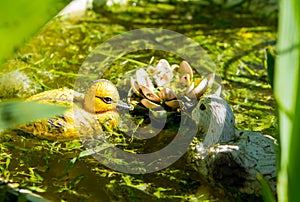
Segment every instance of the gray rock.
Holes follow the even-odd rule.
[[[277,142],[273,137],[260,134],[262,133],[240,130],[235,130],[234,115],[226,101],[219,97],[214,95],[207,95],[202,98],[192,113],[192,117],[198,125],[199,129],[199,135],[196,140],[192,143],[188,152],[188,163],[192,164],[195,170],[204,177],[207,181],[213,185],[218,185],[224,189],[236,190],[243,193],[260,195],[262,192],[262,188],[260,184],[259,178],[264,178],[269,185],[274,194],[276,193],[276,178],[277,174],[276,167],[276,162]]]

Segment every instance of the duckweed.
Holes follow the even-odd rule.
[[[267,47],[276,45],[276,18],[248,10],[242,5],[231,9],[212,4],[205,5],[192,1],[159,1],[155,3],[151,1],[136,1],[132,4],[117,8],[112,7],[104,9],[100,12],[88,11],[85,16],[75,20],[54,19],[46,26],[24,47],[18,50],[18,54],[5,65],[5,72],[17,70],[10,75],[18,74],[19,78],[8,85],[12,90],[5,92],[7,82],[0,82],[1,96],[10,97],[26,97],[35,92],[63,87],[73,88],[75,79],[86,76],[76,74],[91,51],[104,41],[118,34],[134,29],[146,27],[154,27],[174,30],[187,36],[198,42],[207,52],[219,68],[219,72],[226,90],[226,98],[229,102],[236,116],[238,128],[252,130],[275,136],[277,132],[276,106],[267,77],[267,69],[263,66],[264,60],[264,52]],[[100,163],[90,156],[79,156],[85,149],[77,142],[53,142],[32,138],[25,134],[16,135],[14,131],[9,131],[0,137],[0,177],[18,182],[20,186],[37,192],[49,200],[60,201],[182,201],[211,200],[236,201],[257,199],[257,196],[247,196],[237,193],[232,193],[209,186],[185,163],[184,158],[180,159],[173,165],[160,171],[143,175],[130,175],[111,170]],[[162,52],[155,50],[144,50],[125,55],[116,60],[108,70],[104,73],[103,77],[110,80],[115,84],[124,78],[125,72],[165,57],[171,63],[180,63],[181,59],[171,53]],[[157,137],[149,141],[133,141],[124,135],[124,130],[131,129],[124,127],[117,131],[109,133],[116,145],[134,153],[151,151],[164,147],[163,142],[168,142],[176,132],[176,127],[169,126]],[[147,121],[140,116],[136,116],[134,121],[142,126]],[[98,75],[89,75],[89,80],[97,79]],[[121,96],[126,97],[126,92],[120,92]],[[72,159],[77,158],[69,168]]]

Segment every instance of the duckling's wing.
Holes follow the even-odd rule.
[[[91,138],[98,134],[101,134],[102,128],[96,116],[87,112],[79,107],[74,105],[72,109],[68,110],[62,115],[57,116],[49,119],[36,121],[24,125],[18,128],[22,131],[39,138],[44,139],[55,141],[75,140],[79,140],[81,138],[86,138],[90,137]]]
[[[49,119],[40,120],[25,124],[20,126],[18,129],[24,132],[43,139],[54,140],[79,139],[79,134],[87,134],[91,131],[100,130],[97,118],[93,115],[81,109],[82,104],[84,95],[75,91],[71,89],[63,88],[47,91],[37,94],[27,99],[27,101],[36,101],[40,103],[48,103],[68,106],[72,107],[63,114]],[[73,103],[80,103],[78,106]],[[81,130],[79,126],[82,126]]]
[[[71,89],[65,88],[59,88],[61,89],[56,89],[42,92],[38,94],[32,96],[27,99],[27,101],[37,101],[41,103],[50,103],[64,105],[68,105],[68,106],[73,104],[73,102],[79,103],[83,103],[84,95],[81,93],[79,93]]]

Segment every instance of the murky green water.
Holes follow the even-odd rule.
[[[226,90],[226,98],[229,102],[235,114],[238,128],[259,131],[264,134],[275,135],[277,130],[274,99],[268,81],[266,69],[263,65],[265,48],[275,45],[276,35],[276,20],[267,18],[261,14],[252,13],[241,8],[229,9],[222,9],[215,6],[201,6],[195,3],[173,4],[160,3],[156,4],[142,2],[136,6],[107,10],[102,10],[98,13],[91,11],[87,13],[85,17],[73,21],[63,20],[55,20],[50,23],[16,54],[15,58],[8,62],[3,70],[7,72],[16,68],[26,73],[33,82],[37,91],[41,91],[65,86],[72,88],[76,79],[82,75],[76,75],[88,54],[102,42],[121,33],[135,29],[149,27],[169,29],[185,35],[198,42],[208,53],[219,68],[220,75]],[[229,193],[214,187],[210,187],[181,159],[173,165],[156,173],[141,175],[132,175],[119,173],[107,168],[91,157],[80,158],[68,172],[64,172],[70,160],[78,155],[82,149],[79,143],[71,142],[61,143],[35,139],[25,135],[17,135],[12,132],[6,132],[1,138],[0,177],[18,182],[22,186],[38,192],[46,198],[55,201],[155,201],[177,201],[192,200],[219,199],[231,201],[241,199],[245,196]],[[165,57],[171,63],[180,63],[181,59],[176,55],[169,53],[149,50],[132,53],[115,61],[109,70],[104,73],[103,77],[117,83],[127,71],[140,67],[135,61],[142,62],[147,64],[154,55],[155,61]],[[153,149],[158,141],[170,141],[159,139],[165,135],[163,131],[161,136],[147,143],[130,148],[138,150],[142,146]],[[97,79],[97,75],[91,75],[91,80]],[[168,130],[168,134],[172,134],[172,130]]]

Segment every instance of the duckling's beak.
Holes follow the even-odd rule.
[[[134,106],[128,103],[122,102],[124,101],[119,100],[117,106],[119,108],[133,110],[134,108]]]

